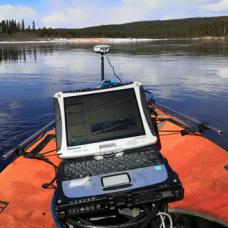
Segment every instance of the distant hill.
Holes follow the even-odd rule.
[[[168,38],[172,39],[185,38],[190,38],[210,36],[228,40],[228,16],[220,16],[218,17],[206,17],[190,18],[166,20],[143,21],[121,24],[102,25],[77,29],[68,29],[60,28],[56,29],[48,28],[40,28],[35,31],[35,21],[33,29],[23,27],[23,19],[21,24],[15,20],[2,20],[1,25],[2,30],[0,33],[0,40],[28,40],[41,38],[45,37],[50,38],[99,38],[103,37],[112,38],[146,38],[159,39]]]
[[[143,21],[121,24],[116,24],[104,25],[89,27],[78,29],[61,29],[63,28],[54,29],[56,35],[62,36],[67,33],[68,37],[102,37],[123,38],[127,37],[140,38],[189,38],[203,36],[219,36],[228,34],[226,31],[228,31],[228,16],[221,16],[217,17],[205,17],[189,18],[179,19],[165,20]]]
[[[217,20],[228,20],[228,16],[220,16],[216,17],[206,17],[188,18],[178,19],[162,20],[142,21],[120,24],[101,25],[99,26],[87,27],[79,29],[74,28],[70,29],[58,28],[53,30],[89,30],[110,31],[130,32],[135,31],[157,30],[172,29],[183,29],[185,30],[190,28],[190,27],[198,25],[202,23],[209,22]]]

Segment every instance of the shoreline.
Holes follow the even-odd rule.
[[[224,36],[218,37],[210,36],[206,36],[204,37],[200,37],[194,38],[192,39],[201,40],[199,39],[208,40],[224,40],[227,38]]]
[[[207,36],[205,37],[185,38],[174,38],[172,39],[168,38],[160,39],[140,38],[44,38],[40,39],[24,40],[14,40],[6,41],[8,40],[2,41],[0,41],[0,45],[2,43],[22,43],[26,42],[27,43],[46,42],[74,42],[91,43],[102,42],[106,43],[119,42],[138,42],[147,41],[166,40],[228,40],[228,38],[224,36],[218,37],[211,36]]]
[[[0,45],[2,43],[24,43],[24,42],[28,43],[45,42],[70,42],[89,43],[94,43],[101,42],[105,43],[122,42],[138,42],[147,41],[164,40],[168,40],[166,39],[157,39],[139,38],[44,38],[42,39],[27,40],[23,41],[23,40],[18,41],[14,40],[6,41],[0,41]]]

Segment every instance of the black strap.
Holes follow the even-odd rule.
[[[52,140],[55,136],[54,134],[48,134],[34,149],[29,153],[35,155],[37,154]]]

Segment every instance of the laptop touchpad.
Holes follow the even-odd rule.
[[[106,176],[102,178],[102,184],[104,188],[103,190],[105,191],[119,189],[128,187],[132,186],[129,175],[126,173],[122,174],[109,176]]]

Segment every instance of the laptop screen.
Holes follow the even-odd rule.
[[[138,136],[146,134],[143,126],[135,93],[133,88],[116,91],[109,91],[98,93],[64,98],[65,119],[66,127],[67,147],[75,146],[107,141]]]

